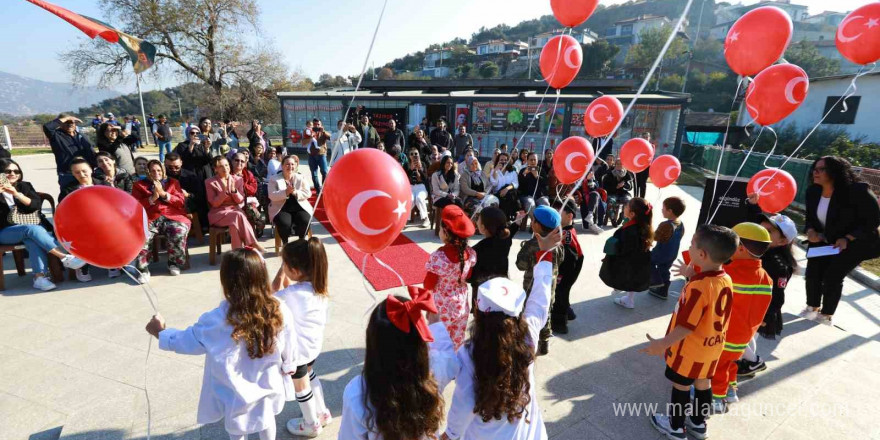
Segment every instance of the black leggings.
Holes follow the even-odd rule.
[[[307,232],[309,224],[310,214],[297,204],[295,208],[287,210],[289,203],[286,203],[282,210],[274,217],[273,222],[283,242],[286,244],[291,235],[295,235],[300,239],[304,238]]]
[[[818,307],[822,306],[821,313],[827,315],[834,315],[842,295],[842,286],[844,278],[863,261],[869,259],[878,257],[877,240],[866,240],[862,243],[857,240],[850,243],[847,248],[838,255],[814,258],[808,259],[805,278],[806,283],[807,305],[811,307]]]
[[[515,189],[512,189],[507,192],[505,196],[501,196],[500,192],[495,194],[499,199],[499,207],[507,216],[509,221],[513,220],[516,216],[520,208],[518,193]]]

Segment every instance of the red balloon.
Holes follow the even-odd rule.
[[[591,102],[584,114],[584,126],[587,133],[594,137],[603,137],[611,134],[622,117],[623,113],[623,107],[620,101],[616,97],[604,95]]]
[[[655,159],[651,165],[649,176],[653,184],[660,189],[670,185],[675,182],[680,175],[682,170],[681,164],[676,157],[669,155],[661,155]]]
[[[121,190],[106,186],[91,186],[74,191],[61,202],[55,213],[55,230],[58,240],[68,252],[95,266],[109,269],[122,267],[129,264],[136,258],[146,241],[148,221],[146,213],[141,204],[129,194]]]
[[[730,29],[724,44],[724,54],[728,64],[734,72],[744,76],[753,76],[777,61],[784,53],[791,39],[793,27],[790,17],[781,9],[771,6],[765,6],[751,10],[738,19]]]
[[[880,2],[873,2],[856,9],[847,15],[838,27],[835,40],[839,52],[847,59],[857,64],[864,65],[880,60]]]
[[[795,197],[797,192],[797,185],[792,175],[785,171],[780,169],[765,169],[752,176],[747,185],[747,194],[757,193],[759,195],[758,204],[764,212],[773,213],[780,212],[791,204]]]
[[[408,178],[402,167],[389,155],[377,149],[366,148],[356,150],[340,158],[328,174],[324,187],[322,196],[329,220],[335,229],[361,251],[370,254],[378,252],[392,243],[398,236],[408,221],[412,207],[412,195]]]
[[[642,138],[632,138],[623,144],[620,151],[620,160],[626,169],[635,172],[640,172],[646,169],[651,165],[651,161],[654,155],[654,150],[651,144],[646,140]]]
[[[807,96],[809,85],[809,78],[804,70],[793,64],[778,64],[767,68],[759,73],[748,87],[746,94],[746,107],[750,115],[758,124],[765,126],[774,124],[782,120],[796,110]]]
[[[540,58],[540,68],[543,76],[550,86],[557,89],[562,89],[571,83],[577,75],[581,67],[583,60],[583,54],[581,46],[573,37],[566,35],[561,35],[552,38],[548,41],[542,50]]]
[[[565,184],[569,184],[574,183],[578,180],[586,173],[589,166],[593,163],[594,157],[593,149],[588,140],[582,137],[572,136],[562,141],[556,149],[554,154],[553,167],[556,176],[560,183]]]
[[[595,10],[598,4],[598,0],[550,0],[552,10],[556,18],[563,26],[570,27],[575,27],[585,22],[592,14]]]

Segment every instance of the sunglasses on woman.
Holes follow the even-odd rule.
[[[22,174],[21,170],[17,169],[8,169],[3,172],[6,174],[15,174],[20,175]]]

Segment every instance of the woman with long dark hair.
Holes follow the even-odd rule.
[[[544,237],[536,235],[541,253],[534,269],[534,282],[529,296],[518,285],[507,278],[495,278],[484,283],[478,289],[476,313],[469,340],[458,353],[460,369],[443,439],[546,439],[547,435],[536,395],[534,372],[535,353],[540,330],[545,326],[548,318],[553,268],[553,249],[560,244],[561,236],[558,229]]]
[[[120,127],[106,122],[100,125],[96,133],[96,145],[99,152],[106,152],[112,155],[115,161],[117,167],[125,170],[128,174],[133,176],[135,174],[134,161],[134,156],[129,146],[123,142]]]
[[[807,261],[806,278],[807,305],[801,313],[803,317],[829,325],[841,298],[843,281],[847,274],[863,261],[880,256],[880,237],[877,232],[880,225],[880,207],[876,196],[867,184],[860,181],[853,172],[851,165],[846,159],[834,156],[825,156],[815,161],[811,169],[813,184],[806,191],[806,218],[805,227],[810,247],[833,246],[841,252],[837,255],[811,258]]]
[[[519,186],[519,181],[516,170],[510,162],[510,157],[507,153],[502,151],[496,157],[494,161],[493,167],[489,175],[489,181],[493,192],[498,198],[500,202],[499,206],[505,213],[510,221],[513,219],[519,209],[519,203],[517,189]]]
[[[460,206],[462,205],[460,197],[460,175],[456,169],[454,161],[451,156],[447,155],[441,158],[439,169],[431,175],[431,184],[432,200],[433,206],[441,210],[446,206],[452,204]]]
[[[432,438],[440,428],[443,417],[443,400],[437,381],[432,373],[428,342],[433,341],[433,336],[420,312],[436,310],[428,294],[420,289],[410,289],[413,299],[390,295],[372,311],[366,333],[366,352],[362,374],[352,379],[345,388],[343,399],[343,415],[338,438],[347,440],[360,439],[407,440]],[[418,313],[408,313],[411,309]]]

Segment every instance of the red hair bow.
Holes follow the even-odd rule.
[[[434,340],[426,322],[421,313],[423,310],[432,313],[438,313],[432,297],[429,291],[413,286],[408,286],[407,288],[412,299],[411,301],[402,302],[392,295],[388,295],[386,302],[386,313],[390,321],[400,330],[406,333],[410,333],[411,324],[415,327],[423,341],[428,342],[433,342]]]

